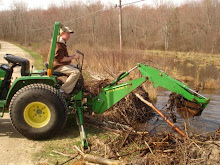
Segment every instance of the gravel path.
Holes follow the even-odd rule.
[[[9,116],[9,114],[5,114],[3,118],[0,118],[0,152],[1,154],[0,165],[30,165],[34,164],[32,161],[32,154],[37,151],[41,148],[40,143],[40,142],[29,140],[23,137],[23,136],[16,132],[11,123]],[[0,41],[1,46],[0,53],[0,63],[6,63],[8,62],[4,59],[4,55],[8,53],[28,59],[29,59],[31,65],[33,64],[33,60],[31,56],[29,54],[18,47],[14,45],[7,42]],[[11,81],[14,81],[16,77],[20,77],[20,67],[18,67],[14,69],[13,80]]]

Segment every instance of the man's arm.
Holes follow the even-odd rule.
[[[60,59],[60,62],[68,62],[73,60],[74,59],[78,59],[79,57],[79,55],[78,54],[71,56],[67,57],[63,57],[61,61]]]

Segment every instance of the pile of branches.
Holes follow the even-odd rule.
[[[101,115],[97,115],[97,118],[102,121],[111,121],[127,125],[132,127],[135,123],[139,123],[148,121],[150,119],[154,116],[154,113],[150,107],[149,107],[137,98],[134,93],[138,93],[139,94],[145,99],[149,101],[149,97],[147,92],[140,86],[131,93],[125,97],[117,103],[107,111]],[[96,96],[101,92],[102,88],[106,86],[110,82],[107,78],[106,80],[95,81],[87,82],[87,84],[85,84],[85,89],[89,91],[94,95]]]
[[[191,137],[181,138],[172,134],[166,133],[158,134],[145,140],[148,144],[149,147],[146,147],[146,150],[139,152],[139,156],[129,164],[216,164],[220,163],[220,135],[218,130],[212,136],[209,134],[194,135]]]
[[[220,130],[216,131],[213,135],[208,134],[194,135],[190,137],[182,138],[176,134],[166,133],[159,133],[152,136],[140,134],[136,132],[129,130],[131,131],[122,131],[119,137],[115,139],[110,138],[109,141],[101,142],[96,136],[92,144],[92,149],[91,147],[92,154],[98,155],[112,159],[120,159],[127,163],[123,164],[137,165],[156,164],[163,164],[167,165],[174,164],[216,164],[220,163],[220,156],[219,158],[220,150]]]
[[[149,164],[216,164],[220,163],[220,127],[212,136],[210,133],[198,135],[194,135],[190,137],[188,135],[184,138],[172,133],[158,133],[150,136],[147,132],[137,132],[133,126],[137,122],[146,121],[151,118],[154,114],[151,109],[143,103],[132,93],[131,93],[102,115],[85,116],[85,122],[90,123],[94,126],[108,130],[115,133],[116,137],[112,138],[111,136],[103,141],[94,136],[88,141],[92,142],[91,147],[91,153],[100,156],[111,159],[123,159],[128,164],[142,165]],[[106,81],[95,82],[94,84],[90,83],[90,87],[86,88],[97,95],[98,95],[102,88],[110,82]],[[141,87],[138,87],[135,92],[141,95],[145,99],[149,101],[148,93]]]

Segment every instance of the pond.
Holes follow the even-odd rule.
[[[188,133],[199,134],[201,134],[209,132],[213,132],[219,128],[220,124],[220,90],[203,90],[199,93],[206,97],[211,99],[210,103],[208,105],[202,113],[201,116],[197,116],[193,118],[187,119],[183,119],[176,113],[177,117],[177,121],[176,125],[182,129],[186,128]],[[147,121],[147,123],[138,124],[137,129],[140,131],[147,131],[153,134],[153,133],[158,132],[173,131],[169,125],[157,114],[151,120]],[[169,112],[166,111],[166,104],[169,98],[170,91],[160,90],[159,89],[157,93],[157,98],[156,107],[160,110],[167,116],[169,116]]]

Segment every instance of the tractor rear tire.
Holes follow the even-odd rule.
[[[56,133],[60,131],[64,126],[67,120],[67,107],[66,102],[62,95],[58,91],[58,90],[49,85],[36,83],[36,84],[27,85],[16,92],[11,101],[9,106],[10,116],[12,123],[14,127],[19,133],[28,138],[34,140],[40,140],[47,139],[51,137]]]

